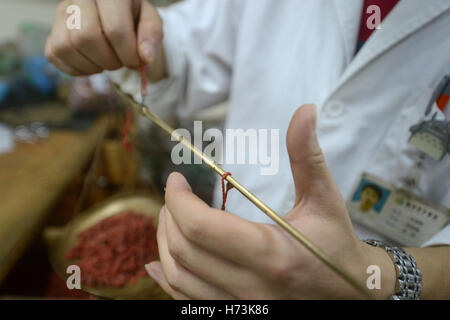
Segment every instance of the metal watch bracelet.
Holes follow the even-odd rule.
[[[394,264],[396,272],[396,279],[395,292],[391,299],[394,300],[419,300],[422,290],[422,275],[413,256],[409,255],[406,251],[399,247],[391,246],[379,240],[364,240],[367,244],[385,249],[392,260]]]

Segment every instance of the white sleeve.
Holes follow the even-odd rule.
[[[154,112],[163,117],[170,113],[176,112],[179,117],[188,118],[196,111],[226,100],[229,92],[236,43],[238,23],[244,0],[186,0],[164,9],[159,9],[163,22],[164,38],[163,43],[166,56],[167,78],[159,82],[148,85],[148,95],[146,102]],[[136,71],[123,68],[108,73],[112,81],[120,85],[123,90],[133,95],[136,99],[140,99],[140,74]]]
[[[430,239],[423,244],[422,247],[426,247],[440,245],[450,245],[450,224],[447,224],[444,228]]]

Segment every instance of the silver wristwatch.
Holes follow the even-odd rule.
[[[422,290],[422,275],[413,256],[409,255],[406,251],[399,247],[391,246],[381,241],[375,240],[364,240],[367,244],[385,249],[395,265],[396,274],[397,278],[394,295],[390,298],[394,300],[419,300]]]

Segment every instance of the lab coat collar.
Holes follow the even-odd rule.
[[[450,9],[450,0],[435,0],[431,1],[415,0],[400,1],[382,22],[381,25],[382,29],[376,30],[366,42],[357,55],[353,57],[358,34],[362,9],[362,0],[356,5],[350,1],[334,0],[334,2],[339,19],[340,25],[343,31],[346,54],[350,59],[352,59],[335,88],[331,93],[329,97],[334,93],[346,82],[360,70],[366,66],[374,60],[420,28]],[[443,38],[447,30],[441,30]]]
[[[364,0],[353,0],[347,1],[337,0],[333,0],[334,6],[336,11],[340,29],[344,44],[345,52],[345,58],[347,66],[353,60],[357,42]]]

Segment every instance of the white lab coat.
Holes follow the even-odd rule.
[[[450,71],[450,0],[401,0],[355,57],[354,54],[364,0],[188,0],[169,8],[160,10],[164,23],[164,44],[166,52],[169,78],[156,84],[149,85],[150,97],[148,101],[152,109],[161,115],[175,111],[183,120],[195,117],[195,112],[225,100],[229,100],[229,112],[225,124],[226,128],[253,128],[280,129],[280,166],[278,175],[261,176],[258,165],[224,165],[225,169],[280,214],[288,213],[294,202],[294,189],[285,142],[285,137],[289,122],[295,110],[304,103],[315,103],[319,110],[317,129],[319,140],[329,167],[345,199],[349,197],[352,188],[360,174],[365,171],[395,185],[404,187],[405,178],[414,176],[417,185],[409,191],[450,208],[450,157],[446,156],[441,162],[426,158],[423,168],[413,169],[419,153],[408,143],[409,127],[418,122],[424,112],[433,90],[445,74]],[[269,222],[268,218],[236,191],[231,191],[227,201],[227,211],[254,221]],[[112,79],[121,84],[122,89],[139,97],[139,74],[128,70],[120,70],[110,74]],[[441,243],[450,245],[450,225],[429,241],[427,245]],[[361,237],[382,238],[356,225],[356,230]],[[216,204],[221,202],[220,185],[216,189]]]

